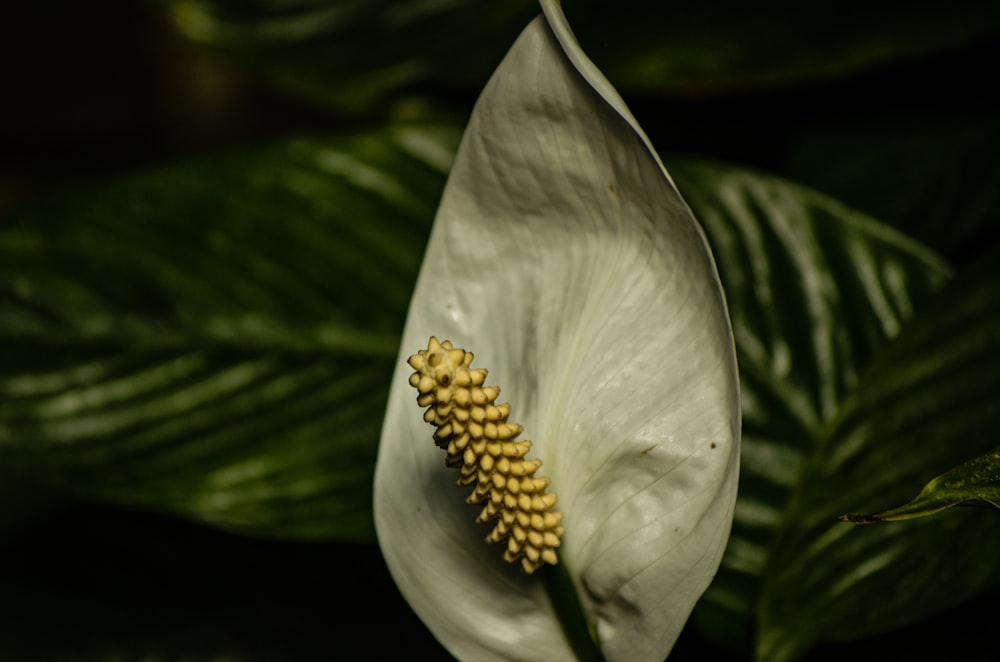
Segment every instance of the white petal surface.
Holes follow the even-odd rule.
[[[718,565],[729,533],[736,488],[739,446],[739,397],[732,337],[717,274],[702,233],[620,98],[577,46],[556,3],[544,3],[545,14],[526,29],[489,82],[475,108],[446,187],[410,309],[383,430],[375,481],[375,519],[381,549],[400,590],[431,631],[458,658],[468,660],[549,660],[574,659],[538,575],[526,577],[500,559],[504,546],[482,542],[490,527],[473,522],[480,508],[463,503],[467,490],[455,487],[457,472],[446,468],[407,380],[411,370],[404,362],[434,335],[477,354],[473,366],[489,368],[487,383],[503,389],[499,402],[511,402],[511,421],[521,424],[557,494],[566,530],[559,558],[568,565],[608,661],[663,660]]]

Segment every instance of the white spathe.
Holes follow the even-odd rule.
[[[462,660],[566,660],[575,658],[538,575],[525,576],[501,560],[503,546],[483,542],[491,527],[473,522],[481,508],[464,503],[469,489],[456,488],[457,471],[446,468],[408,380],[407,357],[425,346],[431,334],[476,354],[473,366],[490,370],[486,384],[496,386],[534,446],[529,456],[543,460],[539,474],[549,477],[565,518],[560,563],[566,563],[608,661],[663,660],[718,566],[730,531],[737,484],[740,424],[739,390],[733,342],[722,290],[705,237],[643,133],[613,88],[580,50],[556,2],[542,2],[544,13],[522,33],[483,91],[470,120],[442,198],[411,305],[387,409],[375,477],[374,508],[379,543],[394,580],[414,610],[450,652]]]

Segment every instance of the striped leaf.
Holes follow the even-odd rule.
[[[763,175],[699,161],[673,160],[668,165],[678,186],[706,230],[725,287],[736,340],[743,400],[743,443],[740,486],[733,531],[721,569],[693,615],[696,623],[716,640],[747,649],[763,570],[769,557],[777,526],[802,467],[844,398],[856,384],[860,372],[887,340],[897,335],[916,307],[948,278],[948,268],[928,250],[869,218],[809,189]]]
[[[929,517],[862,527],[836,520],[844,512],[868,512],[904,501],[923,483],[969,457],[990,453],[944,477],[941,487],[957,490],[941,497],[996,499],[996,448],[1000,418],[1000,264],[996,251],[977,268],[960,274],[934,302],[919,313],[903,331],[870,365],[808,462],[790,503],[764,579],[757,659],[775,661],[796,659],[816,641],[847,640],[914,622],[979,594],[1000,583],[1000,516],[991,508],[958,508]]]
[[[35,487],[170,512],[248,534],[301,538],[373,539],[370,494],[376,444],[400,332],[431,221],[458,136],[453,130],[401,128],[336,140],[297,140],[236,152],[127,179],[92,191],[65,195],[3,221],[0,234],[0,481],[17,477]]]

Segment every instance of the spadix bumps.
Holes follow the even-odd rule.
[[[417,404],[428,407],[423,420],[437,427],[433,437],[437,445],[447,451],[446,466],[461,468],[460,486],[475,486],[466,501],[471,504],[485,504],[477,522],[497,522],[485,540],[492,543],[508,541],[503,560],[512,563],[519,559],[524,572],[531,574],[544,563],[555,564],[557,560],[556,549],[560,544],[562,513],[551,511],[557,496],[546,491],[550,483],[549,479],[534,476],[542,461],[524,459],[532,445],[528,440],[515,441],[523,430],[522,426],[508,422],[510,404],[494,405],[500,391],[495,387],[483,386],[488,370],[470,368],[473,354],[431,337],[427,348],[410,357],[408,362],[416,370],[408,382],[418,390]]]

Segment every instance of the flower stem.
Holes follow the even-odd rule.
[[[558,564],[546,568],[543,574],[546,589],[564,631],[571,646],[580,662],[605,662],[600,651],[592,625],[587,618],[565,562],[561,558]]]

